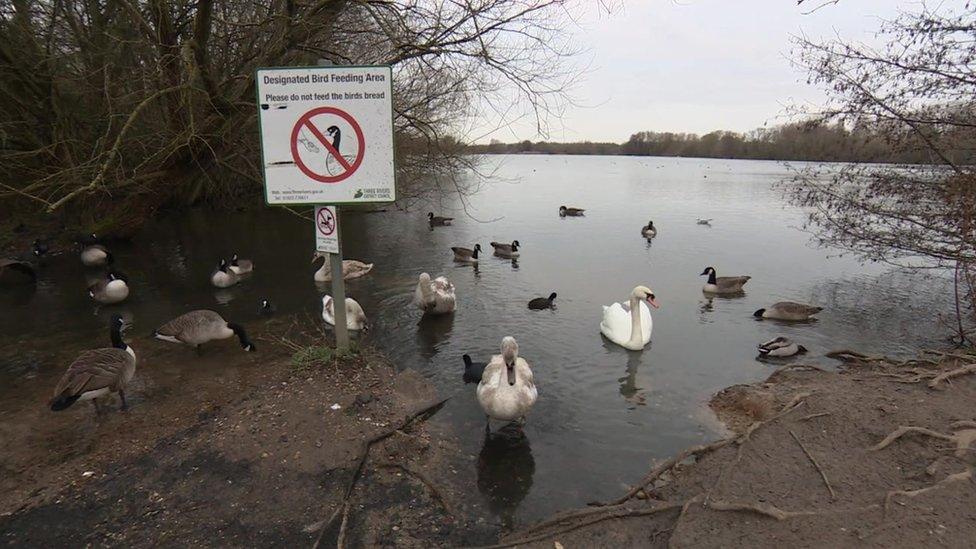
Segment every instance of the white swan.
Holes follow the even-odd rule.
[[[636,286],[631,293],[629,304],[615,303],[610,306],[603,306],[603,319],[600,325],[601,333],[614,343],[630,350],[640,350],[650,342],[653,325],[652,317],[645,301],[655,308],[659,307],[653,291],[644,286]]]
[[[456,306],[455,286],[442,276],[437,278],[432,281],[428,273],[421,273],[415,292],[415,302],[419,308],[428,314],[445,314],[455,311]]]
[[[486,431],[490,428],[490,419],[512,421],[525,417],[537,400],[538,392],[534,382],[534,377],[527,361],[518,356],[518,344],[513,337],[508,336],[502,339],[501,355],[495,355],[485,368],[480,382],[477,388],[477,398],[489,421]]]
[[[368,331],[367,319],[363,309],[358,302],[351,298],[347,297],[345,301],[346,317],[346,325],[348,330],[361,331]],[[325,322],[331,326],[335,326],[334,309],[334,299],[329,295],[325,295],[322,299],[323,307],[322,316]]]

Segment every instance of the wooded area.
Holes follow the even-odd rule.
[[[525,141],[507,144],[496,141],[486,145],[475,145],[468,147],[469,152],[489,154],[520,154],[524,153],[547,154],[617,155],[781,160],[839,162],[931,163],[940,161],[919,141],[911,147],[892,148],[883,134],[877,133],[868,128],[848,130],[843,123],[826,123],[813,119],[809,122],[791,123],[769,128],[760,128],[744,134],[730,131],[716,131],[705,134],[642,131],[634,134],[624,143],[577,142],[573,143],[539,142]],[[970,150],[960,161],[966,163],[976,161]]]
[[[887,262],[915,269],[951,269],[956,275],[956,318],[948,319],[957,343],[975,344],[976,324],[976,166],[972,160],[976,146],[976,59],[976,7],[951,8],[943,4],[930,8],[924,3],[914,10],[882,24],[878,36],[884,45],[879,49],[839,39],[821,42],[799,37],[795,44],[798,50],[796,64],[807,72],[809,82],[828,90],[830,100],[820,112],[810,113],[819,122],[863,128],[879,136],[894,155],[924,153],[932,165],[846,165],[840,170],[808,167],[783,187],[794,203],[809,209],[809,228],[824,245],[847,250],[866,260]]]
[[[468,160],[442,144],[446,135],[467,117],[499,107],[493,118],[503,124],[512,101],[529,106],[541,124],[563,95],[566,84],[576,74],[564,61],[571,51],[562,34],[567,15],[563,0],[481,0],[466,2],[359,0],[274,0],[266,4],[237,0],[11,0],[0,4],[0,131],[0,212],[24,208],[55,212],[96,231],[130,232],[159,208],[204,202],[228,204],[241,197],[256,197],[262,181],[258,165],[254,72],[257,67],[311,65],[323,58],[338,64],[381,64],[393,66],[400,195],[407,199],[458,188],[457,172]]]

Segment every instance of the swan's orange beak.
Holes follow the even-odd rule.
[[[652,296],[648,296],[647,301],[650,305],[656,309],[660,307],[660,306],[653,295]]]

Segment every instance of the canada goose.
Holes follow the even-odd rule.
[[[239,275],[249,273],[253,271],[253,263],[251,260],[239,259],[238,254],[234,252],[229,266],[230,270]]]
[[[806,348],[785,337],[780,336],[759,345],[758,350],[761,356],[766,357],[787,357],[808,352]]]
[[[342,261],[343,277],[344,280],[350,280],[364,276],[370,272],[374,267],[373,263],[366,263],[356,260],[348,259]],[[317,282],[327,282],[332,281],[331,264],[327,259],[315,273],[313,278]],[[319,258],[326,258],[328,255],[321,252],[315,251],[312,260],[313,265]]]
[[[506,336],[501,342],[501,354],[493,356],[490,362],[485,368],[477,389],[477,398],[487,417],[486,432],[490,430],[490,420],[514,421],[525,417],[537,400],[538,392],[534,382],[534,377],[529,365],[524,359],[518,356],[518,344],[512,336]]]
[[[478,263],[479,255],[482,249],[480,244],[475,244],[474,249],[469,249],[461,247],[452,247],[451,249],[454,254],[454,261],[466,263]]]
[[[585,211],[584,209],[571,207],[567,207],[563,205],[559,207],[559,214],[561,217],[572,216],[583,216]]]
[[[202,344],[215,340],[225,339],[235,335],[238,337],[241,347],[248,352],[256,351],[256,347],[249,339],[243,326],[235,323],[225,321],[218,313],[210,310],[195,310],[184,314],[168,322],[153,332],[152,336],[157,339],[173,343],[181,343],[195,347],[199,351]]]
[[[519,249],[521,245],[518,240],[514,240],[511,244],[507,244],[496,242],[492,242],[490,243],[494,250],[495,255],[506,258],[517,258],[520,256]]]
[[[71,363],[55,389],[53,397],[49,403],[51,410],[56,411],[64,410],[79,400],[92,400],[97,413],[99,407],[94,399],[117,391],[121,399],[121,410],[128,409],[123,390],[133,376],[136,368],[136,357],[133,349],[122,340],[123,318],[119,315],[113,315],[110,321],[110,335],[112,347],[84,351]]]
[[[360,331],[368,331],[368,325],[367,318],[363,309],[358,302],[348,296],[345,300],[346,318],[346,325],[348,330]],[[329,294],[322,297],[323,310],[322,315],[324,321],[331,326],[335,326],[334,307],[334,299]]]
[[[269,299],[262,299],[259,309],[259,313],[264,316],[271,316],[276,312],[276,308]]]
[[[709,225],[712,220],[711,218],[707,219],[698,218],[697,220],[697,224],[700,225]]]
[[[462,378],[465,383],[478,383],[482,380],[483,372],[487,365],[485,362],[473,362],[471,358],[468,354],[464,354],[462,357],[465,367]]]
[[[553,302],[557,296],[556,292],[552,292],[548,298],[540,297],[535,298],[529,301],[528,305],[528,309],[539,310],[552,308],[554,304]]]
[[[431,281],[429,273],[422,273],[419,277],[416,289],[414,303],[426,314],[444,314],[453,312],[456,308],[456,298],[454,285],[442,276]]]
[[[32,243],[32,254],[36,257],[41,257],[45,255],[50,251],[49,246],[47,243],[39,239],[35,239]]]
[[[29,263],[12,259],[0,259],[0,284],[8,285],[30,284],[36,282],[37,278],[35,270]]]
[[[89,297],[95,301],[102,304],[111,304],[118,303],[125,300],[128,296],[130,291],[126,277],[120,273],[114,272],[109,272],[105,279],[100,280],[88,288]]]
[[[601,333],[612,342],[629,350],[642,350],[650,341],[653,328],[653,322],[648,304],[655,308],[659,308],[655,295],[652,290],[644,286],[638,286],[633,289],[628,304],[614,303],[610,306],[603,306],[603,317],[600,327]]]
[[[699,276],[709,276],[708,281],[703,287],[703,292],[717,294],[735,294],[743,291],[743,286],[752,278],[748,276],[722,277],[716,277],[716,270],[712,267],[707,267]]]
[[[754,312],[755,317],[760,318],[793,321],[803,321],[810,320],[812,316],[823,310],[823,308],[794,302],[784,301],[773,304],[767,308],[763,308]]]
[[[653,223],[653,221],[649,221],[646,226],[642,227],[641,232],[642,236],[648,239],[655,237],[657,233],[657,231]]]
[[[107,248],[100,244],[96,235],[93,233],[81,241],[83,248],[80,257],[83,264],[89,267],[109,265],[115,260]]]
[[[451,225],[454,218],[435,216],[432,212],[428,212],[428,221],[431,226],[442,226]]]
[[[234,285],[238,283],[240,279],[239,275],[231,270],[229,268],[227,261],[222,258],[217,268],[211,275],[210,279],[213,286],[220,288],[226,288]]]

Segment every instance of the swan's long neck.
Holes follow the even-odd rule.
[[[639,345],[642,341],[642,331],[640,309],[640,300],[636,295],[632,295],[630,299],[631,318],[632,324],[630,343]]]
[[[433,302],[434,298],[430,280],[421,280],[419,283],[421,293],[425,302]]]

